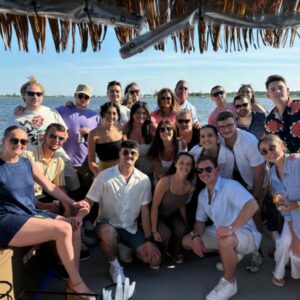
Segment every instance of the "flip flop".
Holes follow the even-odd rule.
[[[275,286],[280,287],[284,287],[286,282],[285,283],[285,279],[284,278],[280,279],[278,279],[273,276],[272,278],[272,282]]]

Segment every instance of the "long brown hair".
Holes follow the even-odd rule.
[[[177,112],[179,109],[178,100],[175,94],[171,89],[167,88],[162,88],[157,94],[157,104],[159,108],[160,106],[160,104],[161,100],[160,100],[164,93],[170,93],[172,99],[171,106],[171,112]]]

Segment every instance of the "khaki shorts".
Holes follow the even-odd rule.
[[[234,232],[238,240],[238,245],[237,249],[236,249],[239,254],[246,255],[253,252],[257,251],[254,237],[250,230],[243,228],[240,229]],[[218,241],[216,237],[216,231],[215,227],[211,226],[205,228],[204,232],[202,233],[201,238],[205,246],[205,248],[218,250],[219,249],[219,245]]]

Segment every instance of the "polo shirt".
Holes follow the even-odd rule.
[[[213,222],[213,226],[216,228],[223,226],[230,226],[239,217],[242,210],[246,203],[254,198],[243,186],[236,181],[229,179],[224,179],[219,176],[215,185],[213,194],[209,203],[208,190],[206,186],[200,193],[198,197],[198,204],[196,214],[196,220],[204,223],[208,220],[208,216]],[[251,231],[254,237],[257,250],[259,247],[261,239],[261,235],[257,229],[252,218],[251,218],[241,227]]]
[[[288,201],[295,201],[300,200],[300,158],[298,157],[291,160],[287,159],[288,155],[285,155],[284,170],[284,175],[282,179],[278,177],[275,164],[270,168],[270,176],[272,185],[272,189],[274,194],[279,193]],[[300,239],[300,208],[283,214],[286,222],[292,222],[292,226],[298,239]]]
[[[127,183],[122,174],[120,173],[118,164],[103,171],[97,175],[86,197],[92,201],[99,203],[99,210],[97,220],[98,222],[107,221],[113,226],[117,228],[121,228],[126,230],[130,233],[135,234],[137,230],[137,220],[140,214],[141,207],[150,203],[151,201],[151,184],[147,175],[135,168],[128,182]]]

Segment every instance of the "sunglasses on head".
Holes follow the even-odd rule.
[[[207,167],[203,168],[196,168],[195,170],[196,174],[202,174],[204,171],[208,173],[211,173],[213,169],[212,167]]]
[[[35,96],[40,97],[44,94],[42,92],[38,92],[28,91],[26,92],[28,96],[32,96],[37,95]]]
[[[160,133],[164,133],[165,131],[170,132],[171,132],[173,128],[171,127],[162,127],[159,129]]]
[[[21,145],[22,145],[24,146],[28,144],[28,140],[26,139],[10,138],[9,141],[12,145],[17,145],[20,141]]]
[[[127,155],[131,154],[131,156],[136,156],[138,154],[137,151],[133,150],[124,149],[122,152],[122,154],[125,156],[129,156]]]
[[[244,109],[248,107],[248,103],[242,103],[244,104],[236,105],[235,104],[235,108],[238,109]]]
[[[171,100],[173,98],[169,97],[162,97],[159,99],[164,100]]]
[[[132,95],[137,94],[137,96],[140,92],[140,90],[131,90],[128,92]]]
[[[265,156],[269,153],[267,152],[272,152],[276,150],[276,145],[270,145],[270,146],[266,148],[262,148],[260,149],[260,153],[264,156]]]
[[[188,87],[182,86],[177,88],[180,90],[188,90]]]
[[[191,120],[189,119],[179,119],[177,120],[179,124],[189,124]]]
[[[79,99],[83,99],[88,100],[91,98],[87,95],[83,94],[78,93],[80,94],[77,94],[77,96]]]
[[[59,140],[61,142],[65,140],[65,138],[63,137],[52,134],[51,135],[50,133],[49,138],[56,140]]]
[[[224,95],[225,93],[226,92],[222,90],[220,91],[219,91],[212,93],[213,98],[214,97],[218,97],[220,95]]]

